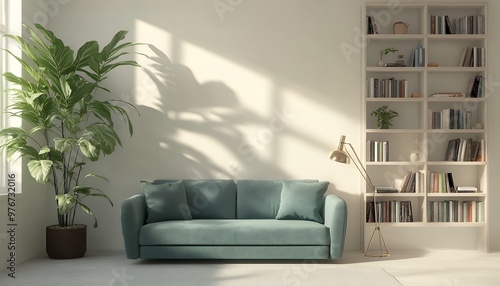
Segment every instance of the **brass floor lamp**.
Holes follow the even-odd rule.
[[[349,142],[345,142],[346,135],[342,135],[339,142],[338,148],[330,153],[329,158],[334,161],[339,163],[348,164],[352,161],[366,182],[373,193],[374,213],[375,228],[372,234],[369,242],[364,254],[365,256],[376,257],[386,257],[390,256],[380,226],[379,216],[378,214],[376,198],[376,191],[371,179],[368,174],[355,150]],[[377,234],[380,246],[380,252],[373,253],[369,253],[370,248],[374,238]],[[353,155],[347,150],[346,145],[350,147]]]

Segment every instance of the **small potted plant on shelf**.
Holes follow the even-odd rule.
[[[388,126],[393,126],[392,121],[392,119],[399,116],[398,112],[397,112],[393,110],[388,110],[388,106],[384,105],[379,108],[371,113],[372,116],[376,116],[377,118],[377,127],[381,129],[387,129],[390,127]]]
[[[381,67],[385,65],[384,61],[383,60],[383,56],[388,54],[390,53],[394,53],[398,51],[399,50],[394,47],[389,47],[391,48],[388,48],[380,50],[380,59],[376,65]]]

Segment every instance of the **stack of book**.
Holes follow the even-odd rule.
[[[411,201],[400,201],[393,200],[389,201],[377,201],[376,208],[374,202],[367,202],[366,218],[366,222],[375,222],[375,212],[377,215],[378,222],[413,222],[413,217],[412,206]]]
[[[464,201],[450,200],[448,201],[436,201],[430,202],[429,206],[429,210],[428,214],[430,222],[484,222],[484,202],[480,201]]]
[[[483,161],[485,148],[483,139],[479,140],[474,140],[471,138],[458,138],[456,139],[449,140],[447,148],[444,159],[444,161]]]
[[[380,141],[368,140],[368,150],[369,152],[368,157],[368,161],[373,162],[385,162],[389,161],[389,141]]]

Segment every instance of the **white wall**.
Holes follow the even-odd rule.
[[[24,177],[15,179],[16,188],[22,187],[22,194],[18,194],[14,199],[15,206],[10,206],[15,209],[15,238],[14,240],[8,232],[12,228],[6,225],[9,223],[7,213],[8,201],[6,196],[0,196],[0,209],[1,213],[0,218],[0,269],[6,271],[7,263],[7,259],[11,259],[11,255],[13,243],[15,243],[16,271],[20,270],[17,266],[21,263],[44,253],[45,249],[45,228],[47,220],[47,205],[46,200],[47,194],[47,190],[45,186],[38,184],[30,177],[26,168],[23,168]],[[37,13],[40,8],[33,5],[33,2],[25,1],[23,8],[23,16],[32,15]],[[11,262],[7,264],[11,266]]]
[[[346,167],[332,163],[327,158],[329,151],[336,146],[340,135],[344,134],[359,150],[361,126],[360,101],[361,72],[359,31],[362,1],[330,1],[280,0],[271,1],[259,0],[222,1],[204,0],[139,1],[127,0],[66,0],[48,10],[49,27],[75,49],[87,40],[96,39],[104,44],[120,29],[131,31],[126,39],[154,44],[155,51],[140,49],[150,55],[150,59],[139,59],[146,71],[124,69],[114,74],[108,83],[115,97],[131,100],[138,105],[141,116],[132,116],[136,133],[129,139],[123,125],[118,132],[123,135],[124,148],[95,165],[93,170],[108,177],[111,183],[99,185],[114,199],[115,207],[111,208],[103,201],[89,202],[99,219],[99,229],[89,229],[89,249],[123,249],[119,205],[123,199],[140,191],[138,180],[161,178],[255,178],[260,179],[283,178],[314,178],[332,181],[332,191],[345,199],[350,207],[346,249],[360,249],[360,178],[354,167]],[[500,63],[494,54],[490,52],[491,73],[497,83]],[[498,36],[490,33],[490,51],[500,46]],[[498,146],[499,131],[491,130],[490,146]],[[233,3],[225,12],[217,11],[212,3]],[[498,210],[491,209],[491,225],[498,224]],[[354,47],[352,55],[344,55],[340,47],[348,45]],[[496,1],[490,1],[490,16],[500,9]],[[499,26],[498,19],[489,16],[489,27]],[[53,203],[50,199],[49,221],[53,221]],[[499,242],[491,238],[491,248],[500,249]],[[491,120],[497,121],[500,115],[490,112]],[[81,214],[81,220],[91,225],[92,221]],[[499,170],[499,166],[493,161],[490,170]],[[490,158],[495,158],[498,153],[490,149]],[[489,186],[496,186],[496,179],[492,178]],[[491,199],[498,202],[500,194]],[[498,99],[493,99],[492,104],[496,106]],[[26,1],[38,4],[38,0]]]

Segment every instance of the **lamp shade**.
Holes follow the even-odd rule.
[[[348,154],[344,151],[339,149],[332,151],[329,156],[329,158],[333,161],[340,163],[346,164],[350,164],[350,158]]]
[[[344,151],[345,137],[347,136],[343,135],[340,138],[338,148],[330,153],[329,158],[334,161],[340,163],[346,164],[350,164],[350,157],[346,151]]]

